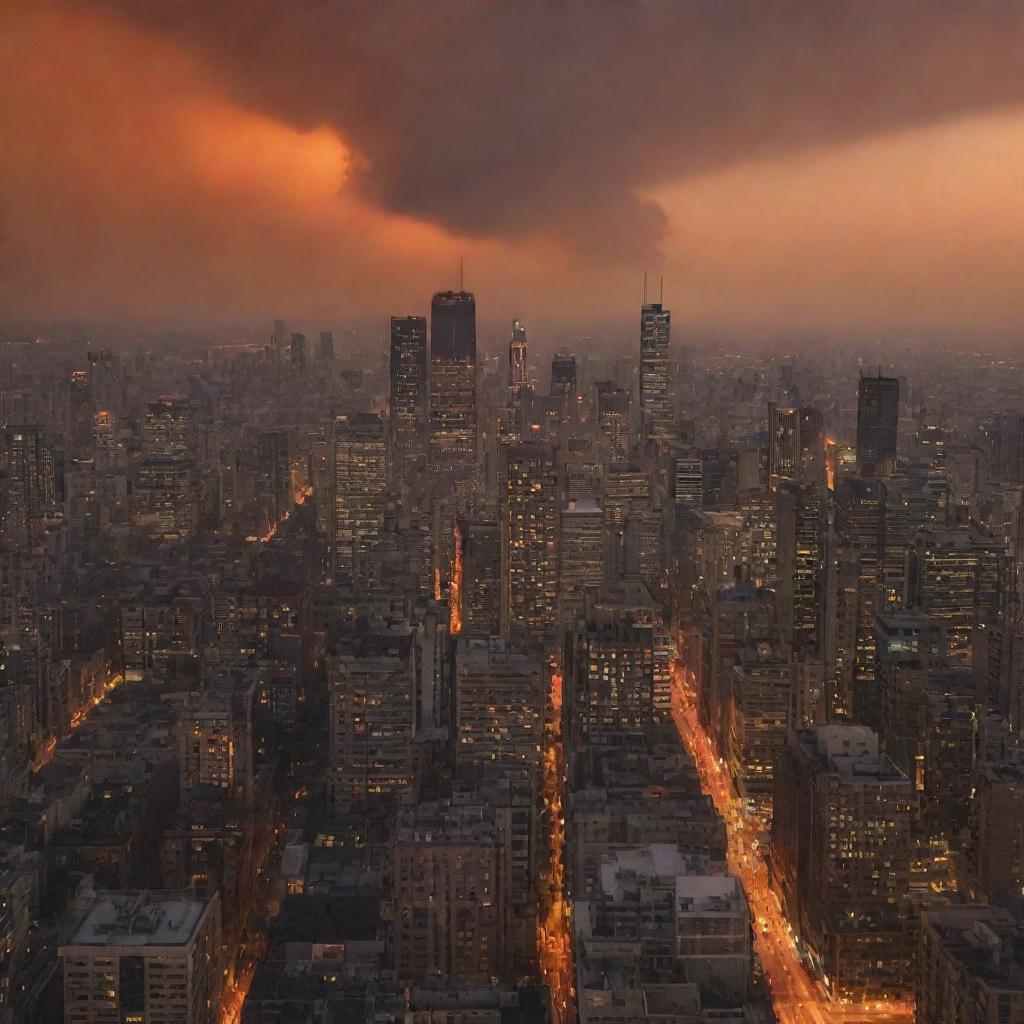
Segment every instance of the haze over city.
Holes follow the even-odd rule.
[[[1020,329],[1019,269],[1024,259],[1024,76],[1020,12],[1014,4],[758,3],[437,4],[9,0],[1,14],[0,114],[6,155],[0,170],[0,313],[23,322],[89,321],[246,328],[281,312],[338,325],[381,323],[394,310],[418,308],[440,282],[455,287],[460,256],[488,327],[528,314],[541,334],[623,325],[644,271],[664,276],[679,322],[774,337],[787,329],[950,336],[971,341]]]

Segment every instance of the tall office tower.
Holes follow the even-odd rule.
[[[799,477],[802,482],[824,487],[826,480],[824,423],[820,411],[812,407],[802,406],[799,410],[800,452],[800,460]]]
[[[461,600],[462,632],[467,635],[498,636],[501,630],[502,560],[502,534],[500,518],[496,510],[477,510],[459,520],[462,549],[462,569]]]
[[[188,537],[195,528],[197,508],[197,489],[196,464],[193,455],[195,445],[193,411],[190,403],[186,398],[168,397],[150,402],[144,423],[143,456],[132,497],[132,511],[135,522],[154,535],[170,538]]]
[[[182,711],[178,726],[180,791],[186,795],[210,787],[224,792],[229,798],[251,805],[254,795],[253,728],[254,687],[250,685],[232,692],[214,689],[197,694]]]
[[[916,1020],[930,1024],[957,1024],[969,1015],[978,1021],[1018,1024],[1024,1019],[1024,993],[1020,981],[1020,919],[1004,907],[969,904],[953,906],[938,905],[922,908],[917,959],[915,1003]]]
[[[307,368],[307,340],[304,334],[298,333],[293,333],[290,338],[289,351],[289,364],[292,374],[303,375]]]
[[[576,358],[573,353],[566,351],[560,351],[553,356],[551,366],[550,395],[574,400],[577,393],[577,373]]]
[[[203,900],[188,892],[99,892],[64,946],[58,950],[64,973],[64,1021],[68,1024],[102,1024],[109,1021],[179,1022],[183,1024],[213,1024],[221,1018],[220,996],[224,968],[221,949],[221,905],[217,894]]]
[[[507,980],[511,957],[510,869],[507,846],[494,820],[481,815],[478,806],[439,805],[435,801],[400,810],[392,841],[392,889],[394,924],[394,970],[399,983],[444,983],[457,980],[462,985],[491,985],[494,979]]]
[[[430,377],[430,432],[429,469],[444,473],[475,464],[477,451],[476,366],[476,312],[474,294],[465,291],[436,293],[432,299],[431,316]]]
[[[335,349],[333,332],[329,331],[321,331],[319,335],[318,359],[321,364],[328,364],[333,362],[335,358]]]
[[[870,478],[844,477],[837,487],[835,501],[835,533],[841,557],[849,564],[851,578],[855,581],[857,609],[851,680],[854,720],[878,728],[880,724],[872,712],[879,704],[876,680],[875,618],[878,611],[884,558],[885,497],[886,489],[882,481]]]
[[[650,439],[664,446],[674,438],[674,420],[669,375],[670,314],[660,303],[644,303],[641,313],[640,363],[640,392],[641,436],[645,444]]]
[[[906,995],[912,980],[911,931],[899,914],[901,900],[908,890],[912,844],[913,783],[879,751],[878,738],[868,727],[849,725],[829,725],[810,731],[792,731],[786,750],[776,767],[769,867],[775,890],[780,894],[786,916],[832,997],[854,1000],[896,998]]]
[[[145,418],[143,444],[144,457],[148,460],[188,461],[192,458],[194,439],[193,409],[188,399],[180,397],[165,397],[150,402]]]
[[[255,491],[257,499],[268,508],[271,522],[278,523],[292,506],[293,495],[290,452],[288,434],[286,430],[260,431],[255,444]]]
[[[41,516],[45,508],[57,502],[59,489],[58,469],[56,453],[46,442],[42,428],[34,426],[8,424],[3,430],[3,461],[4,479],[3,533],[10,540],[20,545],[27,542],[30,524]]]
[[[825,525],[821,487],[782,480],[776,491],[778,588],[781,622],[788,641],[796,651],[820,651],[822,647],[824,616]]]
[[[768,490],[756,489],[740,494],[738,502],[738,508],[743,517],[743,529],[746,539],[746,547],[750,576],[756,584],[774,583],[777,575],[777,526],[775,496]]]
[[[607,445],[609,462],[624,462],[628,460],[630,452],[630,392],[611,381],[604,381],[597,384],[597,422],[598,428]]]
[[[737,793],[749,808],[763,814],[770,812],[773,792],[774,767],[785,747],[790,726],[793,697],[793,671],[789,648],[763,641],[755,647],[749,646],[738,650],[734,661],[728,704],[724,709],[726,724],[723,751]]]
[[[773,482],[779,479],[800,480],[801,471],[800,410],[795,407],[778,406],[774,403],[769,403],[768,465],[769,477]]]
[[[518,320],[513,320],[509,349],[509,386],[514,399],[521,397],[523,391],[529,387],[527,362],[527,333],[526,326]]]
[[[586,591],[600,586],[604,578],[605,552],[604,512],[593,497],[572,501],[561,510],[559,544],[559,587],[560,621],[567,628],[584,612]]]
[[[390,440],[395,461],[395,469],[408,480],[426,469],[428,413],[428,366],[426,317],[407,316],[391,318],[389,421]]]
[[[991,478],[998,481],[1008,483],[1024,483],[1024,416],[1019,414],[1003,413],[994,417],[988,432],[988,467]]]
[[[930,530],[918,531],[910,551],[909,564],[909,602],[943,623],[946,627],[947,655],[953,666],[971,666],[973,662],[973,637],[980,626],[995,623],[999,613],[1003,590],[1007,582],[1007,563],[1004,544],[997,538],[972,526],[957,530],[936,531]]]
[[[458,771],[478,770],[489,766],[534,774],[538,765],[538,752],[541,743],[547,678],[540,662],[524,655],[506,650],[501,638],[463,637],[458,642],[455,663],[454,704],[455,760]]]
[[[513,445],[506,452],[506,476],[503,500],[503,569],[502,636],[507,640],[524,640],[540,648],[554,640],[558,607],[558,553],[557,549],[559,500],[558,474],[553,449],[543,445]]]
[[[363,805],[366,801],[399,794],[410,786],[413,779],[417,692],[416,669],[417,635],[406,622],[366,625],[357,636],[343,638],[326,661],[330,708],[330,800],[336,811],[343,813],[353,805]]]
[[[101,410],[95,413],[93,419],[93,455],[95,468],[99,472],[107,472],[117,467],[120,461],[115,417],[110,411]]]
[[[678,456],[675,460],[674,489],[675,505],[680,507],[701,509],[703,502],[703,460],[700,454],[694,452]]]
[[[283,348],[287,340],[286,325],[284,319],[275,319],[271,339],[275,349],[280,352]]]
[[[384,524],[387,504],[387,470],[385,430],[382,418],[377,414],[356,413],[336,417],[334,437],[334,498],[333,570],[335,585],[359,586],[368,573],[368,564],[374,545],[379,541]]]
[[[896,458],[897,446],[900,388],[898,379],[879,376],[861,376],[858,389],[857,432],[857,458],[859,466],[889,467]]]

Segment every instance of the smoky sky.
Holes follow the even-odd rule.
[[[1016,3],[782,0],[674,2],[457,2],[317,0],[109,0],[120,14],[174,37],[203,56],[239,98],[299,126],[332,125],[355,147],[361,190],[384,207],[473,236],[507,236],[554,228],[583,248],[652,255],[667,229],[665,214],[641,191],[673,177],[700,174],[761,155],[884,132],[1012,103],[1024,97],[1024,12]]]
[[[782,0],[536,2],[514,0],[0,0],[0,318],[150,318],[179,325],[260,324],[277,314],[318,327],[425,311],[432,291],[456,285],[462,255],[481,317],[575,330],[579,322],[633,322],[644,271],[663,274],[676,321],[770,329],[792,326],[1015,331],[1024,327],[1019,278],[1024,254],[1024,11],[1018,3]]]

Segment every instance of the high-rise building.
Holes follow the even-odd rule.
[[[150,402],[145,418],[144,429],[144,457],[148,460],[187,461],[192,457],[193,445],[193,409],[188,399],[179,397],[165,397]]]
[[[484,636],[499,635],[501,630],[502,560],[502,534],[500,520],[496,510],[477,510],[459,520],[462,558],[461,601],[461,624],[463,634]]]
[[[676,506],[700,509],[703,503],[703,459],[699,453],[690,453],[678,456],[675,460],[674,493]]]
[[[45,439],[42,427],[8,424],[3,430],[3,453],[4,485],[0,494],[3,499],[3,533],[18,544],[26,543],[31,522],[39,519],[45,508],[56,503],[59,488],[57,455]]]
[[[898,424],[900,391],[898,378],[883,377],[880,373],[876,376],[861,376],[858,389],[857,432],[857,460],[861,467],[890,463],[895,459],[897,452]]]
[[[179,721],[179,772],[181,793],[188,794],[209,787],[221,790],[231,798],[248,805],[254,797],[254,770],[252,737],[253,687],[249,686],[230,692],[212,690],[196,695],[183,711]]]
[[[119,451],[115,416],[107,410],[100,410],[95,413],[93,419],[93,454],[95,466],[98,472],[107,472],[117,467],[119,460]]]
[[[903,997],[912,985],[912,931],[899,912],[909,885],[913,791],[912,783],[880,750],[877,736],[867,727],[850,725],[818,726],[814,731],[792,731],[786,750],[776,766],[770,862],[771,876],[790,923],[832,997],[854,1000]]]
[[[673,410],[669,376],[670,312],[659,303],[644,303],[641,312],[640,362],[640,390],[641,436],[644,441],[653,440],[660,445],[668,443],[674,436]]]
[[[609,462],[628,462],[630,450],[630,393],[610,380],[597,383],[597,423],[599,432],[603,437],[607,446]]]
[[[770,402],[769,409],[768,466],[770,478],[774,481],[779,479],[799,480],[800,476],[800,411],[797,407],[781,406]]]
[[[401,810],[394,832],[392,862],[394,930],[394,969],[399,982],[447,982],[457,979],[460,983],[490,985],[507,977],[510,965],[511,939],[510,873],[507,848],[494,821],[481,817],[477,807],[438,806],[435,802]]]
[[[822,504],[822,489],[814,485],[795,483],[783,479],[779,484],[776,494],[777,524],[778,591],[782,624],[788,641],[796,650],[819,650],[822,640],[825,551],[825,522]]]
[[[328,364],[333,362],[335,357],[335,349],[333,332],[329,331],[321,331],[319,335],[318,357],[320,364]]]
[[[553,448],[543,445],[512,445],[506,451],[506,475],[503,499],[503,584],[502,635],[508,640],[523,640],[541,647],[552,640],[557,618],[558,586],[558,522],[559,500],[558,475]]]
[[[298,333],[293,333],[290,340],[289,351],[289,364],[291,372],[296,375],[304,375],[307,368],[307,340],[304,334]]]
[[[430,375],[430,454],[429,463],[431,470],[445,472],[475,464],[477,449],[476,368],[476,308],[473,294],[465,291],[436,293],[432,299],[431,316]]]
[[[564,626],[569,626],[584,610],[586,592],[601,585],[605,575],[606,548],[603,510],[593,497],[572,501],[561,510],[559,545],[559,586],[560,620]]]
[[[64,1021],[68,1024],[104,1024],[111,1021],[179,1022],[183,1024],[212,1024],[221,1018],[220,995],[224,968],[221,962],[221,908],[218,894],[202,900],[189,892],[100,892],[64,946],[58,950],[64,970]]]
[[[952,665],[970,666],[973,661],[973,635],[981,624],[995,622],[1006,581],[1006,564],[1005,547],[1001,540],[974,527],[942,531],[922,530],[915,535],[909,558],[909,601],[946,625],[947,654]]]
[[[363,628],[357,636],[343,638],[327,661],[330,714],[330,792],[332,805],[339,811],[346,811],[351,805],[402,792],[411,784],[413,775],[413,744],[416,728],[416,633],[407,623],[397,622]]]
[[[455,758],[457,770],[480,769],[488,766],[524,771],[532,775],[536,769],[542,734],[546,679],[540,661],[506,649],[499,637],[460,637],[456,654],[454,694],[455,714]]]
[[[407,316],[391,318],[390,360],[389,431],[395,466],[408,480],[426,468],[428,416],[428,370],[426,317]]]
[[[189,537],[196,525],[196,503],[197,471],[194,457],[194,429],[192,404],[185,398],[168,397],[150,402],[144,425],[143,461],[139,469],[132,498],[134,516],[137,524],[157,535],[172,538]]]
[[[553,356],[551,366],[550,394],[565,399],[575,399],[577,391],[577,375],[576,358],[573,353],[566,351],[560,351]]]
[[[513,398],[519,398],[524,390],[529,386],[527,362],[527,333],[526,326],[518,320],[513,320],[509,349],[509,385]]]
[[[369,557],[383,530],[386,509],[387,477],[385,430],[381,417],[376,414],[355,413],[336,417],[334,436],[334,494],[335,500],[333,550],[334,581],[336,585],[357,585],[367,574]]]

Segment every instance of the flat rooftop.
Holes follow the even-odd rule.
[[[192,896],[188,893],[164,892],[101,892],[68,941],[67,947],[96,946],[185,946],[191,941],[205,912],[207,901]]]

